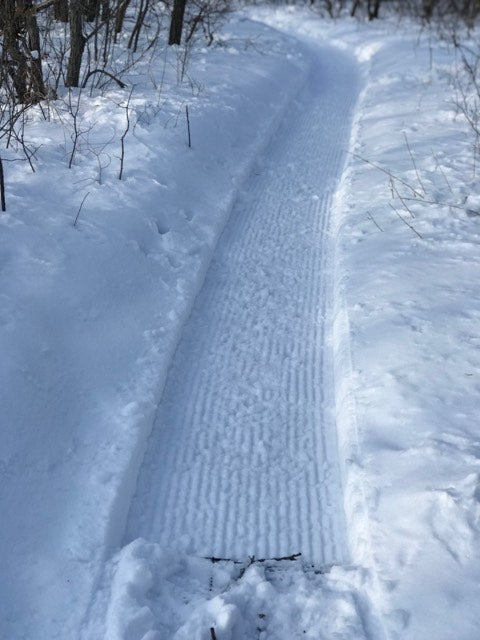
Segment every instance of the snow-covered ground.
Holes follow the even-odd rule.
[[[438,640],[475,640],[479,637],[480,565],[480,439],[477,430],[479,379],[478,196],[469,130],[456,112],[449,75],[454,69],[454,52],[408,25],[323,22],[305,10],[260,8],[235,16],[222,33],[223,46],[194,52],[186,81],[178,87],[175,51],[150,68],[147,83],[135,76],[123,180],[119,182],[119,135],[125,128],[126,93],[118,90],[80,100],[81,141],[69,171],[71,120],[62,110],[29,126],[30,139],[39,146],[34,175],[25,163],[7,163],[7,213],[0,216],[0,438],[0,637],[7,639],[208,640],[214,627],[218,640],[310,638]],[[185,110],[189,106],[193,146],[188,149]]]

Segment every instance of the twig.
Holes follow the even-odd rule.
[[[439,162],[437,156],[433,151],[432,149],[432,153],[434,158],[436,162],[436,164],[440,171],[452,195],[454,195],[454,193],[450,183],[443,169],[443,168]]]
[[[284,561],[294,561],[302,555],[300,552],[288,556],[267,558],[257,558],[254,556],[248,556],[248,566],[249,566],[255,563],[261,563],[273,561],[277,562]],[[202,558],[208,560],[214,564],[220,562],[231,562],[235,564],[245,564],[245,561],[242,561],[231,558],[218,557],[212,556],[207,556]]]
[[[410,214],[412,218],[416,218],[413,212],[406,204],[405,200],[406,200],[404,196],[402,196],[396,187],[394,183],[391,184],[392,189],[399,199],[404,207]],[[418,202],[418,198],[411,198],[410,200]],[[424,201],[422,197],[422,202]]]
[[[89,71],[84,80],[82,84],[82,88],[86,88],[87,83],[90,77],[94,74],[99,73],[103,74],[107,76],[116,82],[121,89],[126,88],[127,85],[116,77],[111,73],[105,70],[101,69],[94,69]]]
[[[289,556],[277,557],[270,558],[256,559],[254,557],[253,561],[259,562],[262,563],[268,561],[274,561],[278,562],[283,561],[294,561],[302,555],[300,551],[299,553],[293,554]]]
[[[2,212],[6,212],[5,190],[4,178],[4,174],[2,158],[0,156],[0,192],[1,208]]]
[[[426,191],[422,181],[419,174],[414,157],[409,144],[407,135],[405,131],[403,133],[407,147],[417,178],[420,185],[423,191],[424,196],[426,193]]]
[[[87,192],[82,201],[78,210],[74,221],[73,225],[75,228],[81,211],[84,203],[88,196],[89,196],[90,192]]]
[[[217,640],[217,639],[214,627],[211,627],[210,630],[211,640]]]
[[[73,162],[78,142],[79,137],[81,133],[78,127],[78,116],[80,107],[81,93],[81,89],[79,92],[76,106],[74,107],[72,103],[72,93],[69,89],[68,98],[68,104],[69,112],[72,117],[73,121],[73,132],[71,137],[73,144],[68,166],[69,169],[71,169]]]
[[[130,102],[134,87],[132,86],[125,108],[127,125],[120,139],[121,145],[120,169],[119,174],[119,180],[123,179],[122,178],[124,165],[125,149],[125,139],[130,127],[130,115],[129,108]]]
[[[243,564],[243,562],[238,560],[236,560],[229,558],[217,557],[213,556],[209,557],[207,556],[202,558],[208,560],[214,564],[221,562],[231,562],[235,564]]]
[[[373,222],[378,229],[382,232],[384,231],[376,221],[370,213],[371,212],[367,211],[367,215],[369,219]]]
[[[358,159],[381,171],[387,175],[393,180],[396,180],[408,188],[412,193],[422,199],[423,195],[411,186],[411,185],[401,178],[392,174],[390,171],[375,163],[365,158],[360,155],[353,152],[348,152],[352,155]]]
[[[389,203],[389,204],[392,209],[396,214],[404,223],[406,225],[421,239],[423,239],[422,235],[406,220],[405,219],[391,203]]]
[[[187,126],[188,134],[188,147],[191,148],[191,138],[190,123],[189,114],[188,105],[185,105],[186,113]]]
[[[421,202],[426,204],[430,204],[440,206],[446,206],[461,210],[464,210],[464,207],[459,205],[446,202],[441,202],[432,200],[422,199]],[[415,198],[413,198],[405,197],[404,195],[403,200],[408,201],[420,202]]]
[[[392,201],[395,197],[395,195],[393,185],[394,183],[393,178],[391,175],[389,178],[389,186],[391,194]]]

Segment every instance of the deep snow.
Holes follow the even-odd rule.
[[[86,131],[71,171],[66,168],[72,143],[54,117],[30,124],[31,140],[41,143],[35,174],[22,163],[7,164],[7,214],[0,216],[0,637],[113,639],[208,638],[215,625],[219,638],[477,639],[479,626],[478,195],[468,130],[454,107],[454,54],[446,44],[423,37],[412,26],[322,22],[310,11],[256,9],[233,19],[223,32],[225,47],[195,52],[187,82],[176,87],[175,53],[171,52],[164,84],[149,83],[133,92],[133,134],[127,140],[125,180],[118,182],[118,144],[110,140],[125,124],[120,90],[81,100],[81,116]],[[258,519],[241,513],[248,503],[228,502],[242,486],[235,480],[239,460],[229,448],[229,430],[212,441],[198,461],[189,443],[202,441],[212,423],[218,435],[227,425],[234,439],[235,399],[254,399],[246,424],[269,424],[262,449],[251,439],[237,474],[264,480],[250,500]],[[191,429],[202,427],[200,438],[181,439],[187,450],[167,482],[155,463],[176,449],[163,423],[191,404],[201,422],[185,423]],[[275,491],[296,461],[299,464],[299,485],[311,492],[296,529],[284,490]],[[246,555],[297,553],[306,536],[344,548],[291,561],[250,562]],[[300,428],[289,454],[289,444],[280,445],[268,416],[280,421],[290,388],[297,390],[287,425]],[[281,388],[281,366],[269,367],[268,345],[278,354],[291,344],[298,384]],[[221,524],[204,526],[174,506],[197,492],[199,513],[216,512]],[[232,492],[216,501],[215,494],[190,486],[210,462],[213,484]],[[354,100],[359,77],[363,86],[348,144],[348,102]],[[313,491],[312,474],[326,461],[333,475]],[[324,528],[324,492],[329,492],[336,525]],[[161,506],[169,481],[183,488],[172,496],[163,520]],[[187,149],[184,107],[188,103],[192,121],[193,149]],[[197,556],[238,553],[238,562],[212,562]],[[291,533],[289,545],[261,541],[275,539],[279,523]],[[222,360],[221,347],[235,342],[240,356]],[[330,453],[315,452],[314,439],[329,436]],[[199,394],[189,396],[186,380],[198,381]],[[336,77],[322,89],[322,67]],[[163,395],[166,375],[178,342],[181,342]],[[234,530],[223,515],[240,511]],[[72,226],[82,198],[88,193],[76,226]],[[197,344],[196,329],[212,333]],[[340,99],[344,115],[325,96]]]

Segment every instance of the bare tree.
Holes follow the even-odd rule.
[[[31,97],[35,102],[46,97],[46,91],[43,78],[41,51],[40,35],[37,20],[36,10],[33,4],[33,0],[19,0],[19,4],[23,5],[23,9],[25,13],[25,26],[30,59]]]
[[[115,11],[115,34],[119,34],[122,30],[126,12],[130,3],[130,0],[118,0]]]
[[[138,42],[142,27],[145,21],[147,14],[149,10],[150,0],[140,0],[136,21],[128,42],[128,48],[136,52],[138,47]]]
[[[67,71],[65,84],[69,87],[75,87],[79,86],[79,80],[83,54],[86,40],[83,31],[83,5],[82,0],[70,0],[69,14],[70,36],[70,53],[67,66]]]
[[[180,45],[181,41],[185,10],[186,4],[186,0],[174,0],[173,5],[170,25],[168,45]]]
[[[379,16],[379,11],[381,3],[381,0],[368,0],[367,7],[367,11],[368,19],[370,20],[377,19]]]
[[[42,71],[40,38],[36,15],[36,8],[33,4],[33,0],[3,0],[3,8],[2,19],[0,24],[3,37],[3,45],[1,51],[1,75],[2,85],[12,83],[16,98],[19,103],[34,103],[44,98],[46,94]]]
[[[53,6],[54,8],[54,16],[55,20],[66,23],[68,22],[68,0],[54,0]]]

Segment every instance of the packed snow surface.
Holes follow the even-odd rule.
[[[194,50],[184,83],[177,85],[177,52],[172,50],[145,74],[136,68],[123,180],[118,181],[118,136],[125,128],[126,93],[116,89],[78,98],[82,135],[70,170],[71,124],[60,100],[50,119],[30,122],[29,137],[38,149],[34,175],[25,163],[7,163],[7,213],[0,216],[0,439],[0,638],[7,640],[210,640],[213,628],[218,640],[288,640],[295,638],[358,640],[478,640],[480,625],[480,440],[478,429],[480,292],[478,288],[480,203],[470,132],[455,106],[455,55],[449,46],[407,24],[364,25],[353,21],[325,22],[307,10],[258,8],[235,16],[221,34],[221,47]],[[185,112],[188,103],[193,145],[188,149]]]
[[[332,194],[344,162],[353,105],[358,93],[359,79],[354,60],[340,51],[315,47],[305,88],[299,93],[271,142],[258,158],[237,199],[173,359],[140,476],[127,528],[128,540],[142,536],[164,544],[185,539],[188,550],[198,555],[240,558],[286,556],[301,552],[304,559],[319,564],[345,561],[343,517],[335,431],[331,419],[333,370],[324,368],[323,355],[326,310],[329,304],[326,275],[331,269],[323,240],[328,226]]]

